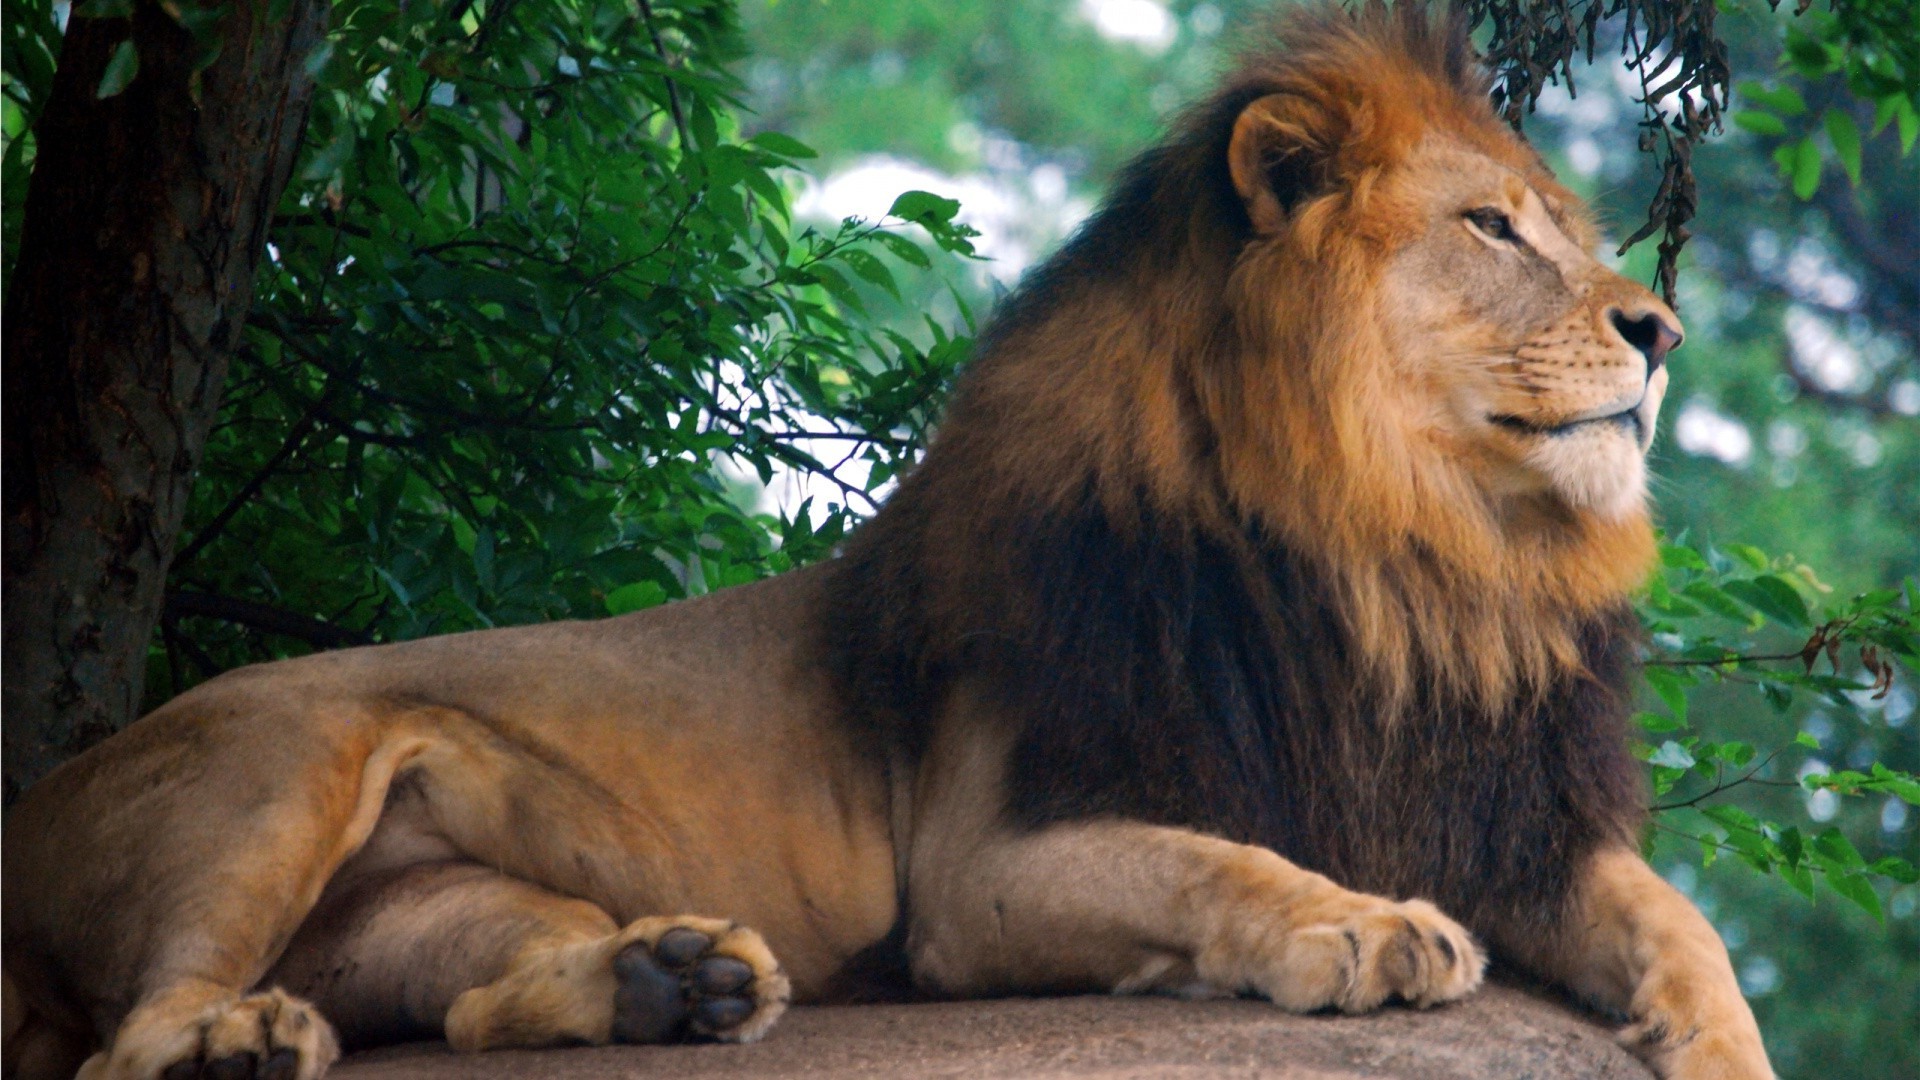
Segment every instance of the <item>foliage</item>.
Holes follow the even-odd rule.
[[[1890,127],[1897,134],[1902,154],[1910,152],[1920,132],[1920,7],[1894,0],[1836,3],[1830,11],[1809,11],[1787,30],[1779,67],[1789,80],[1771,88],[1757,81],[1742,82],[1737,89],[1748,107],[1731,115],[1735,125],[1759,135],[1781,140],[1772,153],[1774,161],[1799,199],[1811,199],[1820,184],[1822,156],[1819,134],[1824,134],[1826,151],[1856,186],[1861,181],[1863,140],[1878,137]],[[1872,111],[1871,127],[1864,135],[1854,109],[1842,101],[1821,110],[1815,125],[1802,92],[1792,84],[1831,76],[1841,76],[1854,100]]]
[[[1661,176],[1643,224],[1621,244],[1622,252],[1657,232],[1661,233],[1655,277],[1667,300],[1673,303],[1679,253],[1689,238],[1699,199],[1692,161],[1695,147],[1720,129],[1732,90],[1727,44],[1716,23],[1724,10],[1740,10],[1732,3],[1671,4],[1662,0],[1597,0],[1553,5],[1521,0],[1468,0],[1464,7],[1471,25],[1489,24],[1487,57],[1497,76],[1495,99],[1516,128],[1550,82],[1574,88],[1573,60],[1582,55],[1590,65],[1602,22],[1618,20],[1617,41],[1640,86],[1640,150],[1653,155]],[[1897,119],[1903,153],[1911,148],[1920,113],[1920,9],[1906,0],[1829,0],[1830,11],[1810,11],[1814,0],[1798,0],[1794,13],[1802,18],[1788,30],[1781,66],[1807,79],[1842,71],[1854,96],[1875,106],[1874,134]],[[1771,91],[1750,81],[1741,92],[1753,107],[1733,115],[1736,125],[1766,134],[1786,136],[1789,127],[1782,118],[1805,112],[1805,104],[1791,87]],[[1810,133],[1778,148],[1774,158],[1800,198],[1809,198],[1818,185],[1821,168],[1820,148]],[[1830,150],[1856,184],[1860,181],[1861,135],[1853,115],[1843,107],[1822,114]],[[1766,0],[1771,11],[1781,0]]]
[[[952,253],[971,250],[952,201],[909,193],[886,219],[818,231],[791,223],[784,171],[812,151],[782,134],[739,140],[733,116],[735,31],[727,4],[485,0],[442,6],[343,0],[326,46],[310,61],[321,83],[302,161],[270,233],[270,257],[179,547],[149,686],[159,700],[208,674],[306,644],[399,639],[482,626],[616,612],[765,575],[821,556],[918,447],[968,341],[929,321],[917,340],[869,321],[861,288],[891,290],[895,269],[928,265],[908,227]],[[734,476],[784,469],[839,477],[818,446],[872,463],[863,485],[842,483],[840,499],[776,517],[752,512]]]
[[[1780,778],[1788,765],[1821,749],[1818,737],[1804,730],[1762,754],[1753,743],[1738,739],[1714,740],[1695,731],[1689,717],[1689,698],[1702,684],[1727,682],[1752,688],[1777,715],[1786,716],[1800,694],[1816,695],[1832,708],[1858,717],[1862,698],[1884,701],[1897,677],[1896,663],[1920,667],[1920,588],[1910,579],[1903,590],[1875,590],[1832,605],[1815,598],[1828,590],[1808,566],[1737,543],[1703,551],[1681,543],[1662,544],[1662,566],[1644,603],[1643,618],[1658,649],[1645,666],[1646,683],[1664,710],[1635,716],[1648,741],[1637,748],[1650,767],[1657,818],[1653,828],[1698,844],[1704,866],[1729,853],[1761,873],[1776,873],[1811,900],[1818,880],[1884,921],[1874,879],[1913,885],[1920,877],[1912,863],[1891,854],[1869,863],[1837,826],[1810,835],[1741,807],[1731,794],[1747,786],[1831,792],[1848,798],[1881,793],[1920,807],[1920,778],[1873,760],[1865,771],[1816,766],[1799,770],[1797,781]],[[1796,648],[1777,652],[1754,652],[1755,641],[1784,634],[1801,640]]]

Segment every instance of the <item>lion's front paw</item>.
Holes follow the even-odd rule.
[[[77,1080],[317,1080],[339,1056],[333,1030],[312,1006],[277,989],[205,1005],[189,1018],[167,1015],[176,1011],[163,1003],[151,1010],[136,1010],[108,1050],[96,1055],[81,1068]]]
[[[1685,1010],[1656,1008],[1643,1013],[1640,1018],[1619,1033],[1620,1042],[1647,1063],[1662,1080],[1774,1080],[1774,1075],[1757,1030],[1750,1021],[1739,1017],[1720,1026],[1677,1019]]]
[[[1352,1014],[1371,1010],[1393,998],[1422,1008],[1459,998],[1480,986],[1486,960],[1469,932],[1425,901],[1394,903],[1367,899],[1365,907],[1338,918],[1290,930],[1279,944],[1277,969],[1256,987],[1282,1007],[1298,1013],[1333,1007]]]
[[[617,979],[612,1035],[616,1041],[642,1043],[671,1041],[684,1031],[732,1042],[749,1042],[762,1036],[786,1009],[790,996],[790,984],[763,939],[755,931],[720,920],[682,917],[641,920],[622,933],[627,940],[612,962]]]

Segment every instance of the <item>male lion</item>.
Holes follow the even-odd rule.
[[[1644,798],[1626,741],[1636,636],[1626,600],[1650,564],[1643,463],[1680,326],[1667,306],[1590,258],[1593,231],[1578,202],[1492,113],[1463,34],[1412,14],[1294,14],[1225,86],[1127,171],[1105,208],[1004,306],[924,463],[830,564],[623,618],[486,632],[322,655],[231,672],[175,700],[28,791],[6,824],[5,956],[9,1070],[100,1078],[316,1078],[348,1046],[442,1034],[458,1049],[762,1036],[791,999],[828,997],[891,950],[925,989],[957,995],[1094,990],[1258,995],[1289,1011],[1435,1005],[1476,989],[1488,952],[1632,1019],[1624,1038],[1666,1077],[1770,1077],[1757,1029],[1710,924],[1634,853]]]

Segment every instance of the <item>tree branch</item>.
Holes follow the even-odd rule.
[[[164,617],[170,619],[198,616],[219,619],[276,635],[294,638],[321,648],[335,648],[373,643],[373,638],[366,633],[253,601],[198,592],[169,592],[165,598]]]
[[[684,152],[691,152],[695,148],[690,138],[683,107],[674,78],[670,73],[664,79],[674,125]],[[675,67],[666,50],[658,29],[650,0],[638,0],[639,9],[655,50],[662,64],[670,70]]]

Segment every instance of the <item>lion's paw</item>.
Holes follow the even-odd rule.
[[[1486,960],[1469,932],[1426,901],[1382,902],[1337,920],[1313,924],[1289,932],[1279,947],[1279,969],[1262,989],[1277,1004],[1292,1011],[1306,1012],[1331,1007],[1350,1013],[1368,1012],[1393,998],[1423,1008],[1462,997],[1481,985]]]
[[[137,1010],[119,1032],[111,1048],[96,1055],[82,1066],[76,1080],[317,1080],[340,1055],[332,1028],[310,1004],[276,989],[205,1005],[187,1017],[165,1004]]]
[[[623,944],[612,960],[617,979],[612,1036],[616,1042],[653,1043],[672,1041],[688,1033],[731,1042],[747,1042],[760,1038],[784,1012],[790,998],[790,984],[759,933],[726,921],[693,917],[643,919],[622,931]]]
[[[759,933],[724,920],[687,916],[643,918],[608,936],[555,943],[537,943],[523,950],[495,982],[464,992],[453,1004],[444,1022],[448,1042],[461,1051],[589,1043],[663,1043],[699,1036],[740,1043],[760,1038],[785,1010],[790,996],[790,983]]]
[[[1662,1080],[1773,1080],[1774,1075],[1759,1035],[1748,1013],[1721,1000],[1720,1021],[1708,1020],[1718,987],[1690,985],[1688,980],[1653,977],[1636,997],[1635,1020],[1617,1034],[1621,1043],[1648,1064]],[[1737,1003],[1737,990],[1721,991]]]

